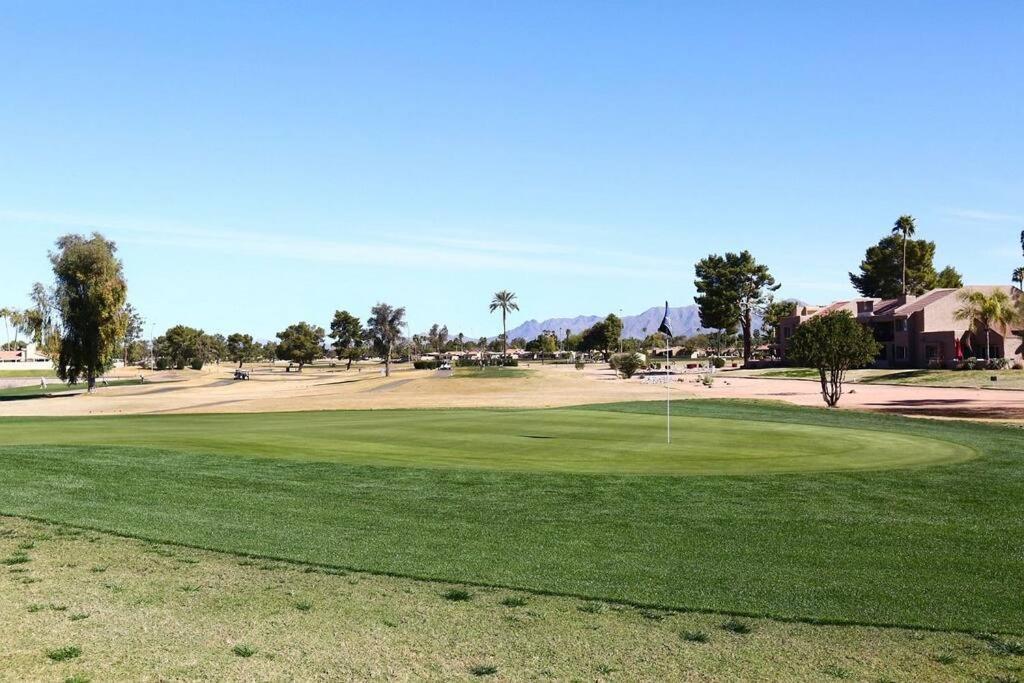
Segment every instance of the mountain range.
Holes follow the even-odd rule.
[[[535,339],[545,330],[553,330],[560,338],[564,336],[567,329],[573,334],[581,332],[607,316],[581,315],[576,317],[554,318],[541,321],[530,320],[508,330],[508,339],[522,338],[529,340]],[[664,307],[652,307],[641,313],[623,317],[623,338],[632,338],[643,339],[657,330],[661,323],[664,312]],[[669,308],[669,325],[674,335],[683,335],[688,336],[706,331],[700,324],[699,310],[696,305]],[[761,324],[761,317],[755,317],[754,328],[759,328]]]

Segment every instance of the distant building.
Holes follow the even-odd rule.
[[[848,311],[860,322],[870,328],[881,347],[875,366],[885,368],[924,368],[936,365],[948,368],[964,357],[986,358],[984,330],[974,333],[970,331],[970,321],[956,319],[954,313],[961,305],[960,292],[982,291],[989,295],[996,290],[1003,290],[1018,302],[1024,295],[1016,286],[968,286],[960,289],[935,289],[918,296],[902,296],[895,299],[861,298],[835,302],[825,307],[799,306],[795,315],[780,320],[777,340],[781,355],[785,359],[789,341],[799,325],[816,316],[843,310]],[[1022,359],[1021,324],[1005,330],[993,328],[989,331],[990,358]]]
[[[14,363],[37,362],[49,362],[50,358],[38,352],[38,348],[35,342],[27,345],[24,349],[16,351],[0,351],[0,363]]]

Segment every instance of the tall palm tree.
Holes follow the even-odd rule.
[[[969,321],[969,329],[976,334],[982,327],[985,333],[986,361],[990,361],[990,352],[989,333],[993,326],[997,327],[1004,331],[1012,324],[1019,320],[1021,314],[1012,298],[1004,290],[996,290],[989,294],[979,291],[962,291],[959,296],[961,306],[953,313],[956,320]]]
[[[914,236],[916,231],[916,225],[914,217],[910,215],[902,215],[896,221],[892,229],[892,234],[897,235],[902,235],[903,245],[902,268],[902,280],[903,294],[907,295],[907,247],[908,239]]]
[[[390,377],[390,362],[393,348],[395,344],[401,337],[401,330],[405,325],[405,314],[407,310],[403,307],[395,308],[385,303],[379,303],[371,309],[371,315],[367,322],[367,330],[375,348],[384,355],[385,363],[385,376]]]
[[[1024,266],[1014,269],[1012,276],[1012,280],[1020,289],[1024,289]]]
[[[5,327],[5,344],[10,344],[10,331],[9,326],[11,313],[12,313],[11,309],[5,308],[0,308],[0,318],[3,318]]]
[[[505,357],[507,353],[507,316],[510,311],[518,311],[519,307],[516,298],[516,294],[507,290],[502,290],[495,293],[489,307],[491,313],[500,309],[502,313],[503,334],[502,335],[502,357]]]

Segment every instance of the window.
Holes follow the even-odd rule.
[[[907,319],[899,319],[895,321],[895,330],[898,332],[906,332],[908,328],[907,323]]]
[[[939,347],[936,345],[930,344],[925,346],[925,356],[928,361],[939,359]]]
[[[786,339],[790,338],[790,337],[792,333],[792,327],[788,326],[784,326],[786,327],[783,327],[783,338]]]
[[[906,346],[897,345],[895,348],[895,361],[901,361],[906,360]]]

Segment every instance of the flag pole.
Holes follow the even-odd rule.
[[[665,374],[666,396],[666,443],[671,444],[671,395],[669,363],[670,353],[670,344],[672,337],[672,333],[669,321],[669,304],[666,300],[664,317],[657,331],[665,336]]]
[[[669,370],[669,344],[670,338],[666,334],[666,361],[665,368],[667,397],[666,404],[666,414],[667,444],[671,444],[671,431],[670,410],[671,400]]]

